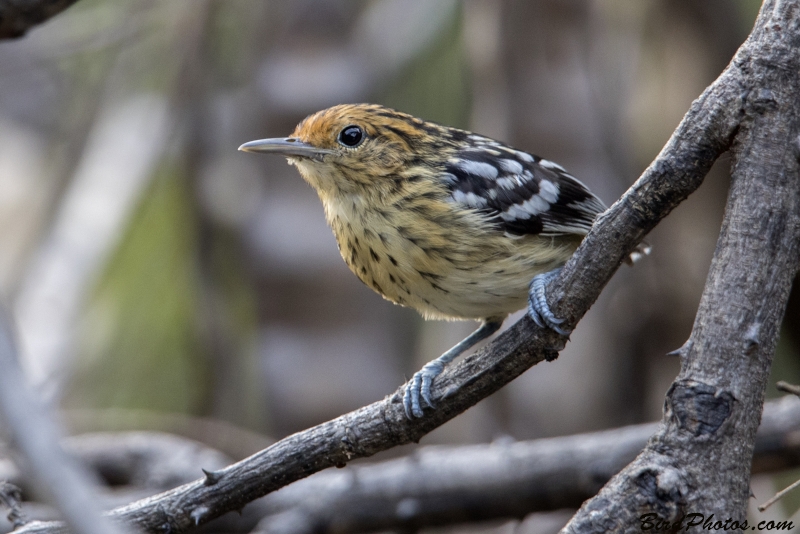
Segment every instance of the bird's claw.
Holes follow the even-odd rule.
[[[434,379],[444,370],[444,364],[435,360],[428,363],[409,380],[405,387],[403,398],[403,402],[406,415],[409,419],[420,418],[423,416],[423,408],[419,398],[430,408],[435,408],[434,404],[431,397],[431,389]]]
[[[543,328],[547,327],[564,336],[568,336],[571,331],[560,327],[564,320],[556,317],[552,312],[547,302],[546,293],[546,284],[560,272],[560,268],[535,276],[530,284],[529,297],[528,313],[532,320],[539,326]]]

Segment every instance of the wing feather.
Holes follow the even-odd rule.
[[[513,237],[528,235],[557,236],[564,235],[586,235],[598,214],[606,209],[605,205],[582,183],[557,164],[533,155],[508,147],[490,139],[472,134],[469,138],[470,146],[461,150],[446,163],[446,181],[453,201],[464,206],[485,213],[505,232]]]

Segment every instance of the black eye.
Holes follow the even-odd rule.
[[[349,147],[356,147],[361,143],[364,137],[364,132],[359,126],[351,125],[344,128],[339,134],[338,141],[343,145]]]

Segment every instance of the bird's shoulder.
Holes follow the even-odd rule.
[[[605,205],[582,183],[556,163],[511,147],[487,137],[469,133],[459,147],[446,161],[442,179],[449,193],[449,200],[463,207],[485,213],[499,228],[512,237],[530,235],[553,236],[588,233],[597,215],[606,209]]]

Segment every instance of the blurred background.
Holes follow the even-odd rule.
[[[167,430],[202,440],[236,458],[254,451],[266,441],[324,421],[390,394],[419,368],[476,328],[474,323],[424,322],[414,311],[389,304],[357,280],[342,262],[315,193],[283,159],[237,152],[238,145],[255,138],[286,136],[307,114],[341,102],[376,102],[445,124],[479,132],[562,164],[611,205],[658,153],[694,99],[718,76],[749,32],[760,4],[757,0],[595,0],[437,0],[172,0],[83,0],[20,40],[0,43],[0,296],[15,319],[26,371],[75,432],[139,428]],[[480,443],[503,437],[529,440],[659,419],[665,392],[679,369],[679,359],[665,355],[688,339],[718,233],[728,186],[728,160],[723,157],[698,191],[650,234],[653,254],[634,268],[621,267],[555,362],[538,365],[509,386],[423,439],[422,443]],[[773,374],[797,383],[800,302],[791,302]]]

